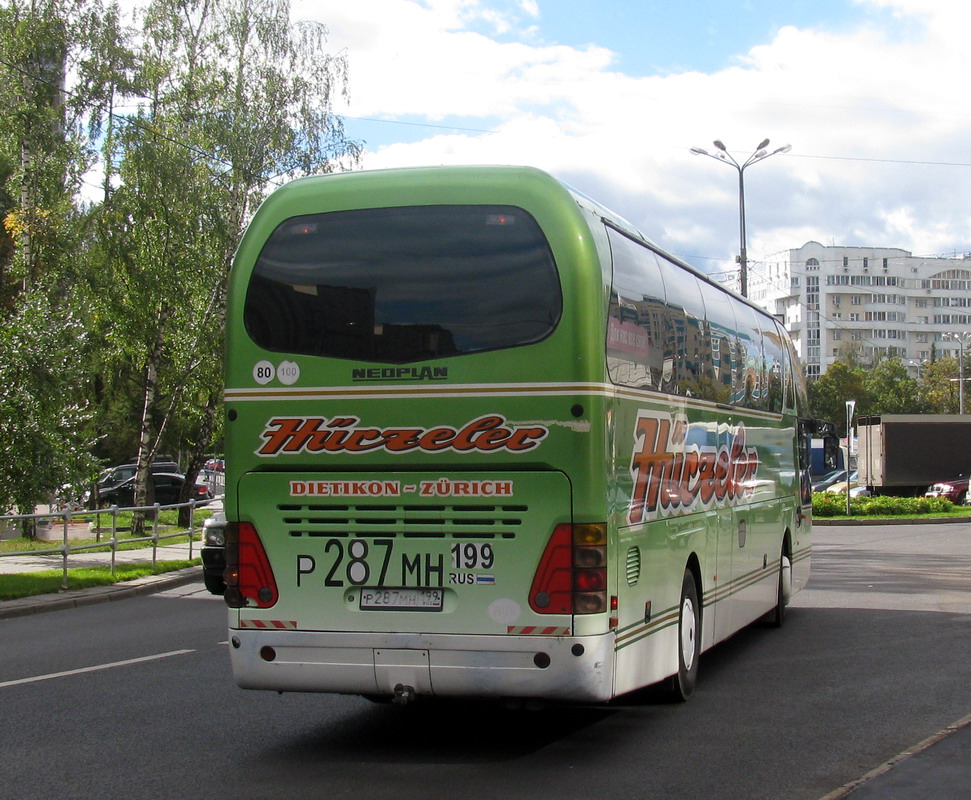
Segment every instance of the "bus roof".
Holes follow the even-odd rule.
[[[419,205],[432,202],[436,187],[457,186],[471,182],[500,185],[515,181],[523,183],[538,183],[557,188],[570,196],[579,207],[591,213],[627,236],[641,242],[702,280],[725,292],[754,309],[759,315],[773,317],[767,310],[713,279],[706,273],[666,251],[628,220],[550,173],[535,167],[520,165],[442,165],[438,166],[416,166],[334,173],[299,178],[274,191],[263,203],[270,207],[294,190],[299,193],[310,183],[326,182],[331,183],[342,182],[359,183],[364,194],[380,185],[410,189],[409,198]]]

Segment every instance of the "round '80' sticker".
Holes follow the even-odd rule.
[[[256,363],[253,368],[253,377],[256,382],[261,385],[265,385],[272,381],[276,374],[276,370],[273,364],[265,359]]]

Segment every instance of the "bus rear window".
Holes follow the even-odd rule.
[[[405,363],[530,344],[547,337],[555,327],[563,310],[560,286],[549,244],[534,219],[522,209],[502,206],[422,206],[333,212],[292,218],[276,227],[260,253],[247,292],[244,315],[247,332],[258,345],[271,351],[389,363]]]

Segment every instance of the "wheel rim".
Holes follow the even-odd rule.
[[[682,604],[680,629],[681,633],[681,650],[685,669],[689,671],[692,669],[695,657],[696,617],[694,611],[694,605],[691,597],[685,597]]]

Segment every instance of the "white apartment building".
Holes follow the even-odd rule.
[[[956,257],[916,257],[906,250],[894,248],[825,246],[811,240],[801,247],[770,256],[763,262],[748,264],[748,297],[783,321],[796,346],[810,380],[820,377],[837,358],[853,349],[865,364],[886,355],[900,357],[914,376],[924,361],[945,355],[958,356],[958,342],[943,335],[971,332],[971,253]]]

